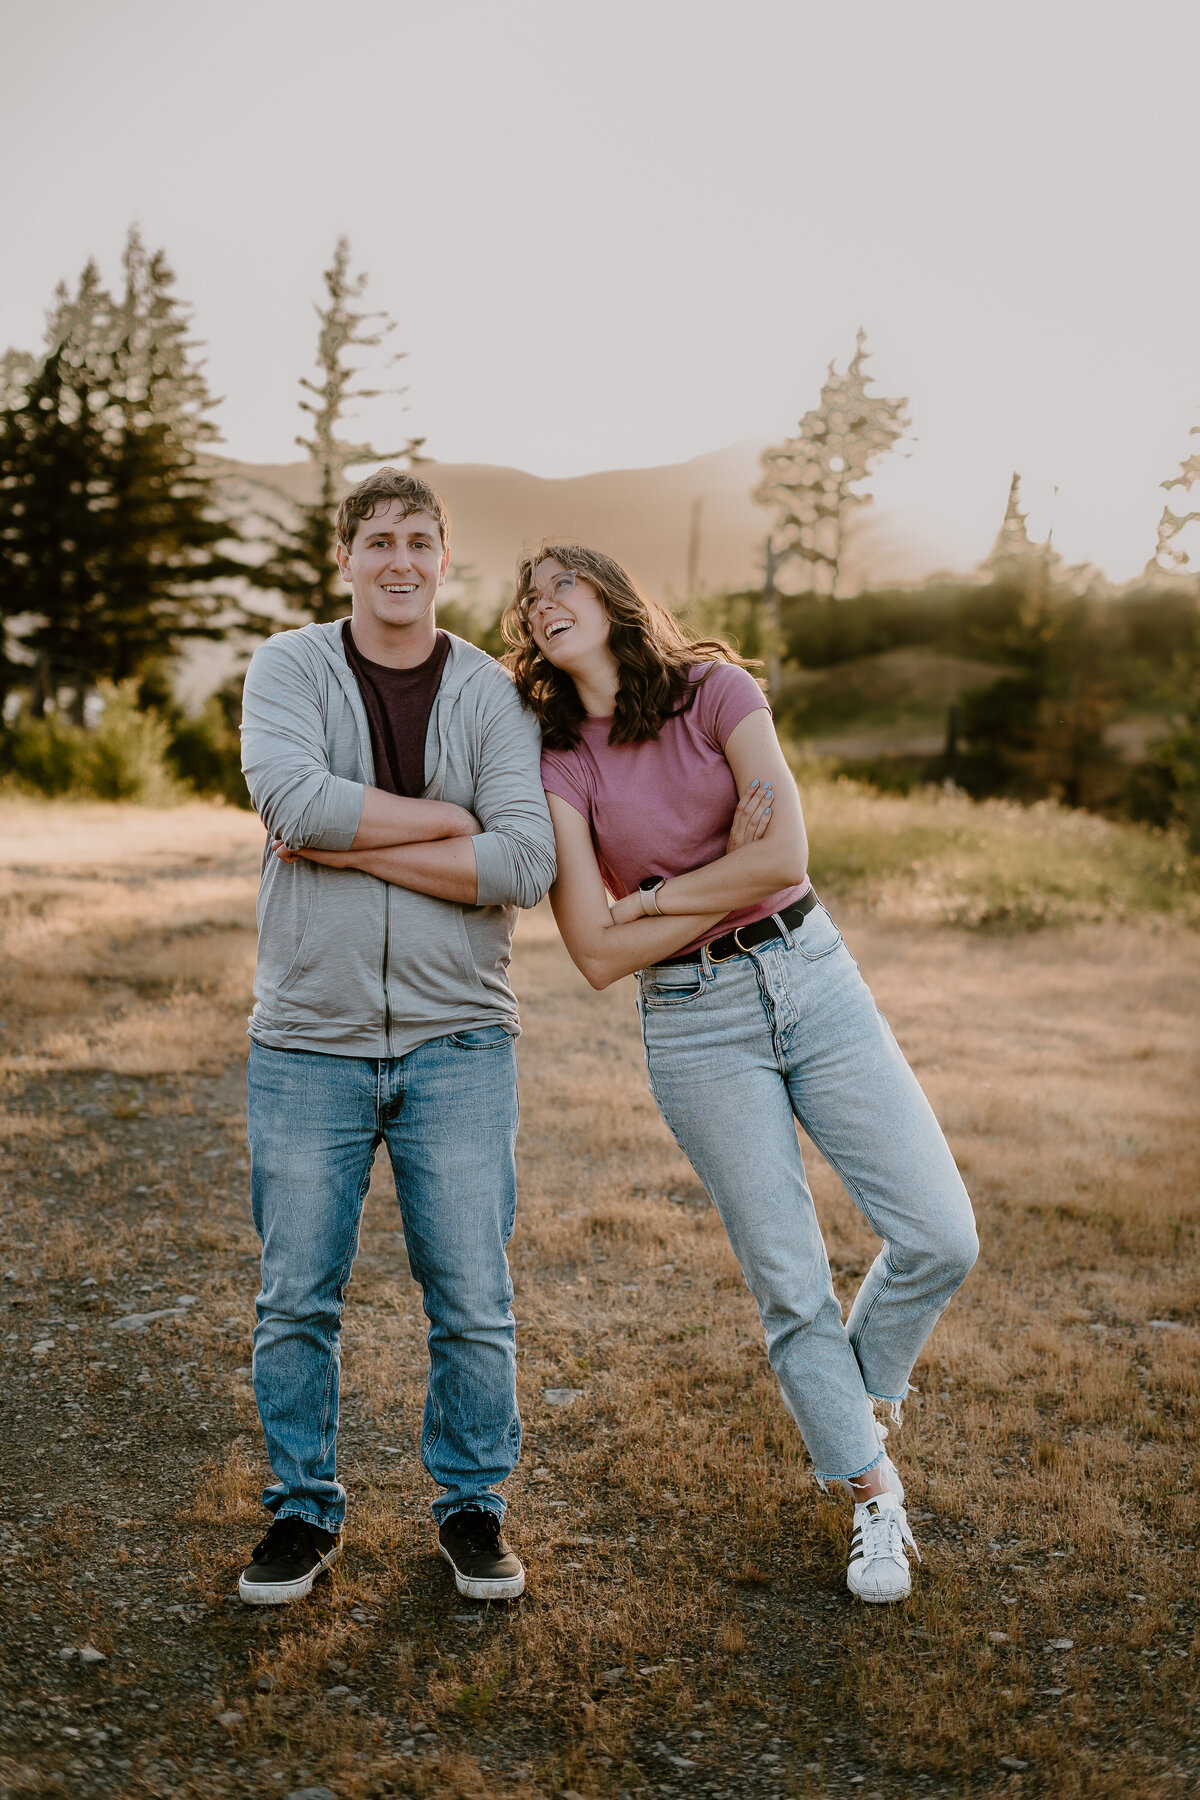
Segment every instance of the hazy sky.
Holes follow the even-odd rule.
[[[549,476],[678,460],[742,439],[783,436],[815,398],[826,362],[846,358],[863,323],[882,392],[910,395],[917,443],[878,477],[879,501],[928,517],[944,540],[976,555],[995,532],[1013,467],[1023,471],[1034,526],[1053,527],[1061,551],[1127,577],[1149,556],[1162,495],[1200,418],[1200,218],[1196,150],[1200,12],[1194,0],[992,0],[744,0],[736,7],[709,0],[204,0],[0,0],[0,242],[4,247],[0,342],[34,347],[54,284],[94,254],[113,279],[128,223],[167,249],[203,340],[230,453],[255,460],[292,460],[298,376],[310,367],[321,270],[342,231],[407,350],[408,414],[370,420],[377,439],[421,433],[439,459],[506,463]]]

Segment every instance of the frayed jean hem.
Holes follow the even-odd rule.
[[[503,1496],[494,1493],[467,1495],[456,1499],[440,1498],[434,1501],[431,1508],[435,1523],[440,1527],[446,1520],[464,1509],[473,1508],[494,1514],[502,1524],[507,1512],[507,1504]]]
[[[898,1396],[879,1395],[868,1392],[868,1398],[877,1416],[885,1409],[890,1422],[898,1427],[902,1424],[902,1404],[908,1393],[912,1391],[911,1387],[906,1385],[905,1393]]]
[[[828,1492],[829,1484],[849,1483],[857,1480],[878,1467],[884,1460],[885,1452],[881,1449],[876,1457],[862,1469],[846,1474],[831,1474],[814,1470],[814,1476],[822,1492]]]

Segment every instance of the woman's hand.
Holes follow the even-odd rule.
[[[773,794],[771,783],[755,780],[740,800],[734,815],[726,849],[727,854],[756,841],[764,835],[771,817]]]
[[[771,783],[755,779],[739,802],[733,818],[726,848],[726,854],[760,839],[765,833],[772,815],[773,789]],[[612,924],[631,923],[645,916],[653,916],[646,913],[638,891],[611,903],[610,911]]]
[[[630,923],[645,916],[639,890],[611,903],[610,907],[611,921],[614,924]]]

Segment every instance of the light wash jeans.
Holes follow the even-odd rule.
[[[503,1516],[506,1503],[494,1490],[514,1469],[522,1440],[515,1384],[513,1292],[505,1249],[513,1229],[515,1208],[516,1062],[512,1036],[492,1025],[428,1041],[401,1058],[367,1059],[251,1046],[248,1076],[253,1218],[264,1248],[253,1357],[254,1390],[275,1483],[263,1492],[263,1503],[279,1517],[296,1516],[328,1531],[339,1531],[346,1511],[346,1493],[336,1476],[340,1320],[376,1148],[386,1142],[394,1173],[410,1268],[424,1295],[430,1364],[421,1445],[423,1465],[444,1492],[432,1504],[438,1522],[468,1501]]]
[[[872,1401],[901,1402],[919,1350],[976,1258],[978,1247],[970,1200],[934,1115],[827,911],[819,904],[793,932],[723,962],[652,966],[639,975],[639,1002],[651,1091],[664,1119],[716,1205],[760,1312],[771,1364],[822,1483],[859,1477],[882,1460]],[[832,1165],[882,1244],[844,1325],[797,1140],[796,1119]]]

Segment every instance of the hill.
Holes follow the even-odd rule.
[[[719,592],[755,584],[768,516],[751,500],[762,445],[747,441],[674,465],[596,473],[555,481],[505,467],[430,461],[420,471],[447,501],[453,524],[453,560],[459,575],[471,578],[478,602],[495,605],[511,582],[517,557],[540,538],[551,535],[595,544],[621,559],[654,598],[679,603],[688,593],[689,541],[696,517],[695,585],[699,591]],[[850,589],[919,580],[956,559],[954,542],[929,521],[895,511],[867,507],[853,521],[846,577]],[[312,473],[310,464],[267,465],[227,462],[224,471],[243,505],[278,509],[279,499],[303,500],[311,493]]]

